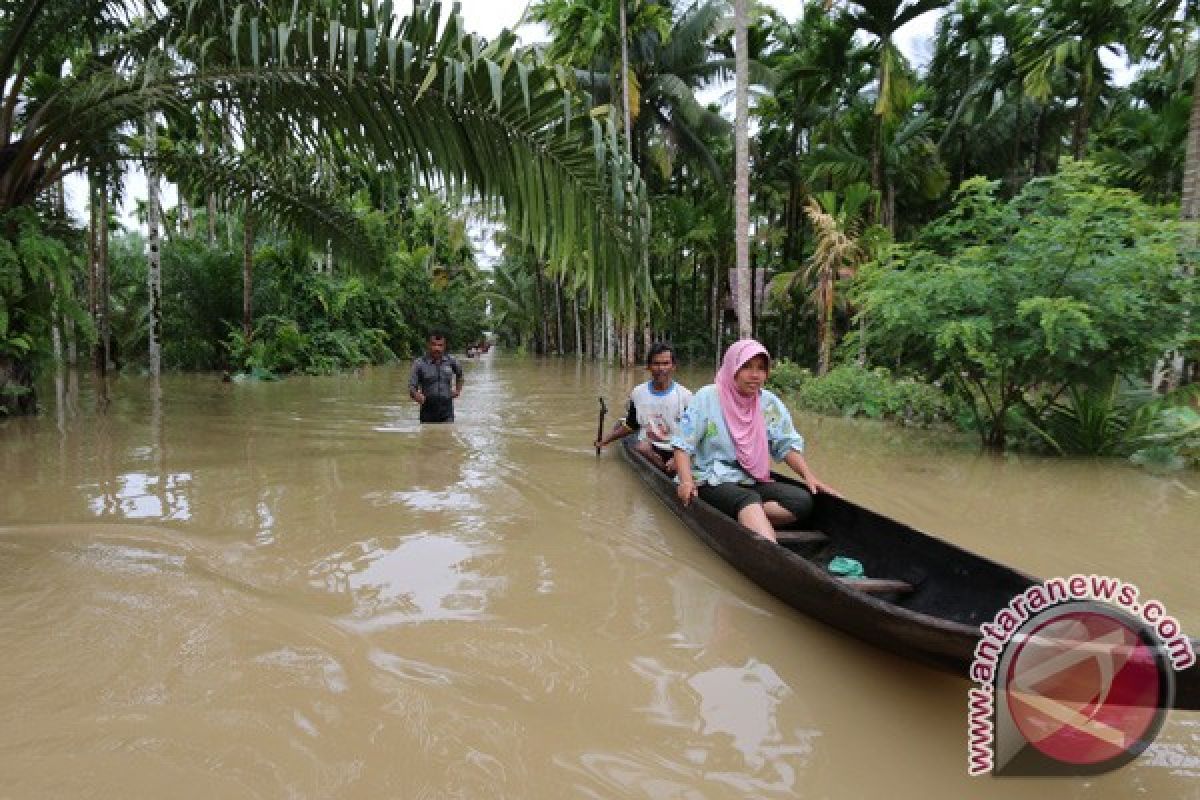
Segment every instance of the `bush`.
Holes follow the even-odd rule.
[[[766,385],[775,392],[793,392],[800,388],[804,383],[812,378],[811,371],[785,358],[772,362],[769,378]]]
[[[812,377],[809,371],[782,360],[772,369],[771,386],[786,391],[793,390],[796,405],[806,410],[829,415],[862,416],[874,419],[891,419],[910,425],[925,426],[956,421],[961,415],[960,403],[936,386],[908,378],[895,379],[886,368],[866,369],[854,364],[838,366],[821,378]]]
[[[1147,427],[1147,432],[1140,436],[1135,444],[1141,446],[1131,455],[1131,460],[1138,465],[1158,470],[1175,469],[1187,467],[1200,467],[1200,414],[1191,405],[1174,405],[1175,402],[1197,402],[1200,398],[1200,387],[1190,386],[1158,403],[1153,417]]]

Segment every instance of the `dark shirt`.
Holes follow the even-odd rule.
[[[409,382],[409,390],[420,389],[427,399],[435,397],[452,398],[456,382],[463,381],[463,370],[455,358],[449,355],[442,356],[436,363],[426,354],[414,360]]]
[[[419,418],[422,423],[441,423],[454,421],[453,392],[456,382],[461,385],[463,374],[461,367],[452,356],[444,355],[436,362],[426,355],[415,360],[413,365],[409,383],[410,392],[419,388],[425,397],[420,409]]]

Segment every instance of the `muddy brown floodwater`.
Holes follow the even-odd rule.
[[[36,418],[0,421],[0,797],[613,798],[946,798],[975,797],[1200,798],[1200,714],[1172,713],[1155,745],[1130,766],[1097,778],[1007,781],[966,776],[966,682],[899,660],[811,621],[760,591],[701,544],[645,489],[613,450],[597,460],[591,449],[599,394],[615,409],[641,373],[562,361],[525,360],[494,354],[469,362],[456,426],[421,428],[405,392],[405,368],[377,368],[361,375],[230,386],[210,376],[167,376],[158,399],[143,378],[121,378],[108,413],[97,416],[87,393]],[[1117,462],[984,457],[969,440],[855,421],[796,415],[817,473],[857,502],[1037,575],[1099,572],[1132,581],[1200,636],[1200,480],[1195,473],[1158,477]],[[696,389],[711,371],[691,368],[680,375]]]

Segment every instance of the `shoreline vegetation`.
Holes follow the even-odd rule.
[[[35,388],[62,367],[92,371],[103,410],[111,375],[216,370],[236,380],[332,374],[416,355],[431,328],[460,344],[489,336],[512,351],[577,357],[635,368],[652,340],[671,340],[684,362],[709,363],[732,339],[752,334],[778,358],[774,379],[802,409],[972,432],[985,450],[1124,457],[1154,470],[1200,467],[1200,291],[1197,286],[1200,203],[1200,10],[1180,3],[1116,4],[929,2],[808,4],[795,20],[761,7],[736,18],[722,2],[611,4],[601,13],[575,0],[536,0],[527,12],[551,37],[544,47],[527,47],[507,31],[488,41],[471,33],[471,20],[438,5],[263,3],[247,6],[165,0],[135,12],[107,2],[0,3],[0,86],[0,407],[0,418],[38,412]],[[700,99],[733,72],[738,60],[754,85],[749,153],[739,145],[748,118]],[[892,41],[896,29],[934,8],[941,12],[926,65],[912,65]],[[126,198],[133,164],[150,175],[146,197]],[[1121,83],[1097,56],[1106,51],[1126,60]],[[752,47],[739,54],[731,30],[746,27]],[[138,222],[126,227],[116,211],[132,199]]]

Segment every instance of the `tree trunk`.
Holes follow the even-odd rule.
[[[562,298],[560,281],[557,275],[554,280],[555,296],[555,306],[557,322],[556,331],[556,354],[560,356],[564,354],[564,342]]]
[[[216,247],[216,222],[217,210],[215,193],[209,192],[206,199],[206,213],[207,239],[209,247]],[[216,155],[212,146],[208,126],[209,118],[212,112],[211,104],[206,104],[205,109],[206,113],[203,115],[200,127],[201,131],[203,151],[207,159],[215,159]]]
[[[1085,156],[1090,122],[1091,88],[1090,71],[1085,67],[1082,71],[1080,92],[1077,100],[1078,106],[1076,112],[1072,136],[1072,157],[1079,161]]]
[[[1008,172],[1009,176],[1010,191],[1015,195],[1021,183],[1020,178],[1020,159],[1022,139],[1023,113],[1023,102],[1024,96],[1019,93],[1017,99],[1016,122],[1014,140],[1010,158],[1010,163]]]
[[[604,310],[605,360],[610,364],[614,362],[616,355],[617,348],[616,333],[616,323],[607,299],[604,300]]]
[[[675,253],[672,257],[672,308],[671,312],[672,316],[670,338],[677,340],[679,337],[680,315],[680,290],[679,269],[681,256]]]
[[[1034,143],[1032,173],[1033,177],[1037,177],[1045,173],[1045,168],[1043,158],[1043,150],[1045,134],[1045,130],[1046,106],[1043,104],[1039,109],[1035,126],[1035,139]]]
[[[723,312],[721,305],[719,273],[719,260],[714,259],[711,284],[712,338],[715,354],[716,365],[720,366],[721,356],[721,324]]]
[[[545,295],[541,259],[537,259],[534,264],[535,274],[535,289],[539,331],[539,338],[535,345],[534,351],[538,355],[545,355],[547,351],[548,331],[548,323],[545,305]]]
[[[1188,242],[1196,241],[1196,230],[1194,226],[1200,218],[1200,58],[1198,58],[1194,84],[1197,88],[1193,90],[1193,97],[1190,112],[1181,200],[1180,217],[1181,222],[1194,224],[1183,231]]]
[[[1200,59],[1198,59],[1194,82],[1193,97],[1190,111],[1183,179],[1180,218],[1182,229],[1182,242],[1185,253],[1181,267],[1186,275],[1195,275],[1196,266],[1191,259],[1191,252],[1200,237],[1198,230],[1200,226]],[[1176,388],[1188,379],[1189,369],[1183,351],[1176,350],[1162,354],[1155,369],[1152,384],[1155,390],[1164,393]],[[1190,318],[1185,311],[1181,329],[1188,331],[1191,325]]]
[[[574,327],[574,340],[573,342],[577,360],[582,358],[583,352],[582,345],[579,306],[579,294],[575,290],[572,294],[572,303]]]
[[[749,271],[750,275],[751,331],[751,338],[757,338],[758,332],[758,318],[760,311],[758,307],[758,289],[757,285],[758,273],[758,264],[759,248],[756,246],[754,250],[750,255]]]
[[[147,280],[149,295],[149,332],[148,355],[150,376],[157,378],[161,373],[161,347],[162,325],[161,282],[160,225],[161,210],[159,196],[159,177],[156,163],[157,149],[157,119],[152,111],[145,116],[146,166],[146,174],[148,190],[147,202],[148,275]]]
[[[621,39],[622,97],[626,143],[632,156],[633,142],[631,132],[631,107],[628,83],[629,77],[628,46],[628,38],[625,0],[620,0],[619,14],[620,35]]]
[[[99,352],[102,375],[106,376],[110,367],[115,366],[112,351],[110,300],[111,292],[109,262],[109,199],[106,186],[102,181],[100,189],[99,225],[97,258],[98,270],[98,293],[97,304],[98,314]]]
[[[885,217],[884,224],[894,241],[895,235],[895,226],[896,214],[895,210],[896,196],[894,184],[890,179],[886,179],[884,211]]]
[[[254,218],[252,195],[247,195],[245,202],[245,209],[243,219],[243,336],[247,343],[251,340],[253,331],[253,274],[254,252]]]
[[[690,306],[691,306],[691,317],[693,321],[699,318],[699,300],[698,296],[699,282],[699,268],[698,251],[693,248],[692,257],[693,267],[692,274]]]
[[[735,48],[735,235],[737,290],[735,302],[740,338],[752,337],[751,287],[750,283],[748,229],[749,225],[748,82],[747,0],[734,0]]]

